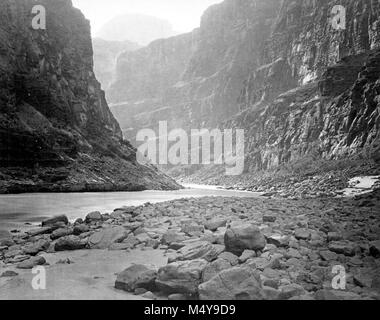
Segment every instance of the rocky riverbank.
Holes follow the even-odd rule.
[[[12,292],[30,286],[27,280],[31,277],[27,271],[37,265],[45,265],[48,276],[54,277],[56,298],[69,298],[70,292],[67,287],[56,284],[58,276],[69,279],[72,290],[76,288],[85,289],[84,281],[72,276],[74,268],[85,278],[91,292],[105,290],[117,298],[134,299],[267,299],[274,300],[301,299],[330,300],[380,299],[380,223],[379,219],[380,189],[369,194],[350,198],[329,198],[296,200],[268,198],[229,198],[209,197],[198,199],[186,199],[134,207],[122,207],[109,214],[91,213],[84,219],[71,223],[63,216],[44,221],[40,228],[22,233],[0,233],[0,240],[0,297],[12,296]],[[128,256],[124,267],[117,263],[118,270],[103,268],[101,277],[94,261],[101,251],[103,256],[122,262]],[[333,289],[334,277],[343,275],[344,270],[346,277],[345,290]],[[147,261],[140,258],[148,251],[162,258]]]
[[[280,167],[275,170],[261,171],[253,173],[248,173],[238,176],[226,176],[221,166],[205,167],[191,175],[187,175],[180,169],[168,170],[167,173],[181,183],[185,184],[187,183],[217,185],[228,190],[239,190],[257,192],[263,192],[274,197],[293,199],[304,199],[341,196],[346,188],[355,188],[354,181],[366,177],[373,177],[374,181],[373,185],[369,185],[367,189],[374,189],[380,187],[380,166],[374,162],[356,161],[333,161],[309,160]]]

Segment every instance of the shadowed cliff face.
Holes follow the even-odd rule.
[[[154,129],[159,120],[168,120],[171,127],[192,128],[221,126],[227,128],[241,128],[246,130],[247,171],[265,170],[306,157],[329,159],[363,156],[375,159],[378,152],[379,128],[379,83],[378,54],[380,47],[380,14],[379,2],[371,0],[322,1],[286,0],[281,1],[251,0],[227,0],[222,3],[211,7],[204,14],[200,28],[192,38],[193,46],[189,47],[186,67],[165,60],[164,52],[147,47],[128,55],[128,59],[119,58],[117,93],[109,92],[110,100],[119,104],[112,108],[123,129],[133,143],[137,129],[148,127]],[[137,63],[143,71],[147,63],[159,55],[166,64],[157,63],[158,73],[153,77],[159,85],[166,71],[175,66],[175,71],[170,82],[146,99],[145,85],[148,77],[129,73],[127,82],[123,80],[127,71],[137,67],[136,56],[141,57],[142,51],[147,55]],[[337,4],[346,7],[345,30],[334,28],[332,10]],[[182,50],[184,44],[172,38],[161,43],[164,47],[170,40],[173,50]],[[127,85],[123,87],[127,83],[134,83],[134,89]],[[343,21],[337,20],[341,27]]]
[[[70,0],[43,0],[38,3],[45,6],[47,21],[46,30],[33,30],[32,25],[32,7],[37,4],[31,0],[5,1],[0,2],[0,109],[0,191],[32,191],[46,189],[51,191],[60,190],[65,191],[72,190],[143,189],[148,187],[167,188],[175,186],[174,182],[159,174],[154,168],[140,167],[135,160],[135,151],[128,142],[122,141],[122,133],[118,124],[109,109],[103,92],[93,73],[93,54],[89,24],[80,11],[74,8]]]

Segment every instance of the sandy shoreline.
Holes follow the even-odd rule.
[[[159,267],[164,266],[167,262],[167,258],[164,257],[162,252],[158,250],[134,250],[130,252],[102,250],[81,250],[77,251],[53,253],[54,254],[42,254],[49,265],[46,266],[46,290],[34,290],[32,286],[32,280],[35,275],[31,270],[21,270],[14,267],[0,267],[0,274],[6,271],[14,271],[19,275],[11,278],[0,278],[0,300],[96,300],[134,300],[143,298],[118,290],[114,289],[115,278],[115,274],[128,267],[133,263],[144,264],[148,261],[152,264]],[[70,264],[57,264],[58,261],[69,259],[74,263]]]

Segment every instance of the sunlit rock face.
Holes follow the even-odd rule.
[[[37,30],[32,27],[32,9],[37,2],[30,0],[4,1],[0,2],[0,19],[2,25],[0,31],[0,192],[9,192],[47,190],[52,191],[111,190],[116,189],[125,190],[142,189],[150,187],[167,188],[175,186],[172,181],[156,172],[154,168],[140,167],[136,162],[135,151],[129,143],[122,140],[122,133],[119,125],[110,111],[102,91],[93,71],[93,52],[89,24],[80,11],[74,8],[70,0],[43,0],[38,3],[46,8],[46,30]]]
[[[117,79],[108,94],[114,114],[120,122],[123,131],[133,143],[139,128],[156,128],[159,120],[168,120],[170,127],[190,128],[213,127],[242,128],[246,130],[247,171],[271,168],[309,156],[328,159],[356,156],[363,152],[373,158],[378,151],[379,129],[379,94],[378,51],[380,47],[380,37],[379,2],[370,0],[322,1],[287,0],[279,1],[257,0],[228,0],[209,8],[203,15],[200,28],[189,34],[155,43],[138,51],[121,56],[118,62]],[[346,11],[344,16],[340,15],[342,6]]]
[[[247,145],[248,171],[272,168],[285,163],[297,161],[306,157],[332,159],[361,156],[375,159],[379,151],[379,63],[380,35],[379,3],[375,1],[348,1],[338,2],[346,9],[345,30],[334,28],[332,11],[338,1],[284,1],[271,36],[263,50],[268,64],[252,72],[245,84],[239,101],[242,112],[226,125],[246,128],[248,138]],[[291,90],[287,92],[281,85],[288,83]],[[269,70],[263,77],[263,68]]]

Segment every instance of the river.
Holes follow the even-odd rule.
[[[237,197],[258,197],[258,193],[238,191],[223,190],[216,187],[193,185],[185,185],[186,189],[175,191],[154,191],[132,192],[79,193],[42,193],[7,195],[0,195],[0,229],[6,230],[10,230],[14,228],[21,229],[28,228],[29,224],[35,225],[38,224],[47,217],[64,214],[72,221],[78,218],[84,218],[89,212],[98,211],[102,213],[111,212],[116,208],[124,206],[137,206],[148,202],[155,203],[184,198],[196,198],[208,196]]]

